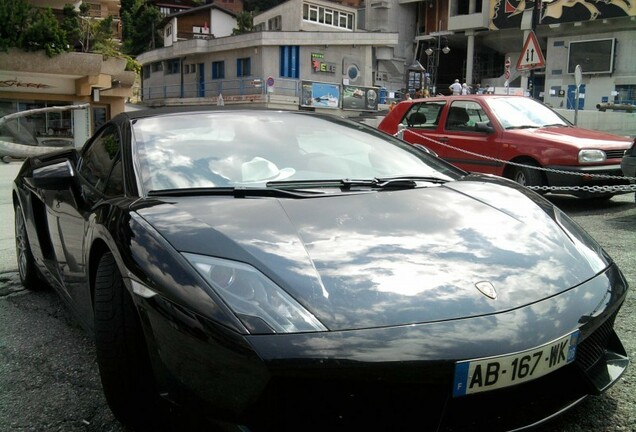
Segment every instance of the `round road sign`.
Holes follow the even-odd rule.
[[[271,77],[268,77],[266,82],[267,86],[271,87],[274,86],[274,78],[270,76]]]

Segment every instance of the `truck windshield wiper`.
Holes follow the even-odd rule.
[[[212,188],[186,188],[172,189],[152,190],[148,192],[148,196],[232,196],[236,198],[251,197],[271,197],[294,198],[307,198],[323,193],[319,191],[303,191],[301,192],[272,187],[214,187]]]

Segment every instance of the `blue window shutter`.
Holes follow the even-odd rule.
[[[292,46],[291,72],[290,76],[293,78],[299,78],[299,46],[294,46],[293,48]]]

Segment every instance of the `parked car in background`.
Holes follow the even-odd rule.
[[[621,168],[623,172],[626,177],[632,177],[632,178],[636,177],[636,138],[634,138],[631,148],[627,150],[621,162]],[[635,202],[636,200],[636,192],[635,194]]]
[[[616,192],[593,192],[589,189],[580,189],[586,186],[624,185],[628,183],[622,176],[620,165],[622,156],[631,144],[628,138],[576,127],[552,109],[531,98],[520,96],[492,95],[469,95],[463,96],[428,98],[401,102],[379,123],[379,129],[394,135],[401,128],[406,128],[402,138],[410,143],[427,146],[445,160],[467,171],[493,174],[509,178],[527,186],[562,186],[578,188],[564,193],[587,197],[609,197]],[[590,174],[616,176],[616,179],[591,177]],[[548,171],[534,169],[539,167]]]
[[[317,113],[198,107],[124,112],[105,124],[83,147],[27,159],[12,186],[19,274],[26,288],[54,287],[94,338],[103,391],[116,418],[138,430],[160,430],[160,426],[175,423],[173,430],[195,430],[179,422],[196,418],[234,431],[511,431],[543,423],[617,382],[630,361],[613,326],[628,291],[626,279],[608,254],[562,211],[540,196],[505,178],[467,173],[434,156],[365,124]]]

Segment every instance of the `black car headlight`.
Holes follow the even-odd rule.
[[[312,314],[286,292],[258,270],[250,265],[244,263],[223,259],[189,253],[183,253],[183,255],[237,316],[251,333],[286,333],[327,331],[326,327]]]

